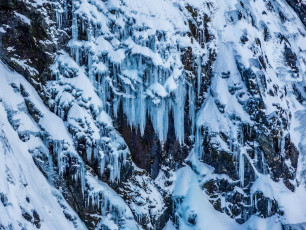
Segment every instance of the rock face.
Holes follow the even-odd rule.
[[[299,1],[269,0],[246,1],[188,0],[60,0],[56,1],[38,0],[0,0],[0,156],[3,160],[0,164],[0,229],[166,229],[306,229],[306,138],[305,4]]]

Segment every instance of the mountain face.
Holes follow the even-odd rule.
[[[306,59],[305,2],[298,0],[241,0],[237,1],[191,0],[0,0],[0,229],[89,229],[104,230],[165,229],[233,230],[242,229],[284,229],[289,230],[306,229]]]

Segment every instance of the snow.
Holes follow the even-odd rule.
[[[295,111],[294,115],[292,120],[290,133],[292,138],[291,139],[295,145],[299,148],[301,154],[299,156],[297,170],[296,177],[301,183],[305,185],[306,183],[305,173],[306,171],[306,143],[305,139],[306,131],[305,125],[306,119],[305,121],[306,110],[305,106],[306,105],[302,106],[300,104],[295,101],[295,104],[293,104]]]
[[[137,224],[130,209],[121,197],[106,184],[100,181],[96,178],[87,172],[86,177],[89,188],[89,202],[91,199],[91,205],[95,206],[101,209],[101,215],[106,217],[102,218],[101,222],[97,226],[104,224],[111,229],[118,229],[135,230],[139,229]],[[119,220],[124,220],[122,226],[118,226],[114,221]],[[99,198],[101,194],[102,199]]]
[[[177,85],[173,77],[169,77],[166,81],[164,87],[165,85],[165,87],[168,92],[172,92],[176,90],[177,89]]]
[[[13,47],[8,47],[7,50],[10,51],[15,51],[15,48]]]
[[[106,112],[102,110],[99,115],[98,119],[96,120],[99,122],[101,122],[107,125],[108,126],[112,127],[112,123],[113,123],[111,118]]]
[[[31,25],[31,20],[27,17],[26,16],[16,12],[14,12],[17,17],[19,18],[25,23],[29,25]]]
[[[40,229],[87,229],[74,211],[69,206],[58,191],[49,184],[43,175],[38,169],[34,163],[28,149],[27,143],[22,142],[15,131],[10,124],[7,118],[7,110],[10,106],[13,109],[17,109],[22,99],[13,90],[8,84],[11,80],[13,82],[18,80],[25,84],[27,83],[17,74],[10,71],[0,62],[1,83],[0,88],[0,153],[1,157],[0,168],[0,193],[6,197],[8,204],[0,203],[0,221],[3,227],[11,226],[15,229],[22,227],[29,229],[36,229],[35,225],[25,221],[21,213],[25,211],[30,214],[33,222],[33,212],[36,211],[39,216],[41,225]],[[33,126],[30,119],[24,119],[26,115],[21,113],[19,117],[22,123],[22,131],[28,128],[37,131],[37,127]],[[73,223],[67,219],[64,214],[64,209],[74,217]],[[26,202],[26,197],[30,201]]]
[[[175,226],[174,226],[172,221],[169,220],[166,225],[163,229],[164,230],[176,230]]]
[[[19,60],[15,58],[11,58],[12,61],[15,62],[25,70],[28,70],[29,71],[31,75],[37,75],[38,73],[38,71],[34,68],[27,64],[25,64],[29,61],[27,60]]]
[[[189,166],[187,166],[182,168],[177,171],[177,179],[173,194],[174,200],[183,197],[183,202],[179,204],[176,216],[177,216],[179,225],[181,229],[240,229],[239,225],[232,219],[225,214],[216,211],[208,200],[208,197],[200,188],[196,174],[192,170]],[[188,219],[195,214],[196,217],[196,225],[191,227],[188,223]]]
[[[252,216],[247,222],[242,225],[243,227],[243,229],[256,230],[258,229],[263,230],[279,230],[283,229],[281,222],[279,221],[277,217],[275,217],[275,216],[264,219],[265,218],[260,218],[256,216]]]
[[[292,83],[305,86],[305,52],[303,48],[305,43],[304,26],[284,1],[270,1],[276,12],[267,11],[266,1],[236,1],[174,0],[73,0],[72,5],[72,38],[68,45],[67,52],[60,50],[51,69],[57,80],[46,83],[47,95],[57,95],[48,101],[48,108],[33,87],[20,76],[10,72],[1,64],[0,73],[7,76],[0,78],[0,130],[1,152],[3,159],[0,185],[4,185],[9,199],[18,198],[12,204],[12,209],[19,210],[19,202],[29,210],[30,206],[24,202],[24,194],[30,193],[44,220],[42,228],[63,229],[62,224],[68,229],[73,228],[72,223],[65,219],[53,193],[57,193],[46,181],[33,163],[29,152],[41,145],[47,153],[50,143],[54,149],[61,174],[65,171],[65,155],[74,155],[79,161],[77,177],[81,179],[82,196],[88,195],[87,205],[96,206],[102,215],[97,228],[107,226],[111,229],[139,229],[137,221],[146,216],[159,217],[165,210],[164,196],[155,185],[163,186],[166,175],[161,172],[153,183],[149,177],[136,175],[131,186],[135,201],[128,204],[110,187],[86,170],[82,157],[90,164],[97,162],[101,177],[107,169],[110,183],[115,183],[121,180],[122,167],[130,160],[130,153],[124,140],[113,126],[121,104],[128,124],[131,128],[139,129],[143,136],[148,118],[163,147],[167,139],[169,124],[169,114],[173,115],[175,135],[179,144],[183,147],[186,137],[195,142],[188,157],[176,173],[173,184],[165,189],[168,195],[172,193],[173,210],[176,219],[167,222],[165,230],[180,229],[281,229],[283,224],[298,224],[306,221],[305,196],[306,151],[305,106],[294,100]],[[279,117],[290,122],[279,138],[283,147],[285,134],[290,134],[291,140],[299,149],[300,153],[296,177],[293,181],[296,190],[292,193],[282,181],[276,182],[270,178],[270,170],[262,151],[256,149],[254,159],[249,156],[248,149],[253,144],[245,140],[243,127],[256,125],[256,120],[248,109],[248,103],[258,100],[264,102],[264,118]],[[245,166],[248,162],[253,169],[256,179],[250,190],[252,201],[257,192],[262,192],[265,197],[276,200],[284,213],[284,217],[274,216],[264,219],[253,215],[241,226],[224,213],[215,210],[202,185],[209,180],[224,179],[235,184],[234,190],[245,195]],[[225,174],[216,174],[214,168],[203,163],[205,131],[211,133],[211,142],[220,151],[226,152],[234,160],[239,180],[235,181]],[[210,41],[205,41],[204,47],[190,35],[189,21],[199,23],[186,6],[192,6],[198,15],[208,15],[208,32],[215,38]],[[297,55],[298,76],[285,64],[283,51],[288,44]],[[36,121],[26,113],[25,98],[11,88],[11,84],[24,87],[28,99],[38,112]],[[5,164],[15,169],[11,174],[20,185],[11,196],[9,191],[11,184],[2,178],[7,174],[4,169]],[[14,220],[13,215],[0,202],[0,218],[6,216],[5,223],[21,220],[20,211]],[[30,61],[14,58],[10,59],[34,76],[39,72],[30,65]],[[182,56],[188,47],[192,50],[192,71],[187,70],[182,61]],[[66,12],[61,7],[55,8],[57,28],[61,29]],[[79,138],[84,138],[86,151],[81,157],[74,147]],[[213,65],[211,77],[207,67],[210,52],[216,52],[216,60]],[[51,216],[44,208],[55,212],[59,221],[48,226]],[[15,12],[16,17],[31,26],[30,18]],[[30,136],[28,141],[24,143],[17,137],[16,132]],[[190,121],[190,136],[185,137],[186,120]],[[245,79],[241,71],[242,67],[253,72]],[[203,80],[210,80],[207,92],[203,92]],[[278,17],[280,9],[288,20],[282,22]],[[270,38],[266,39],[262,30],[267,25]],[[40,185],[47,192],[39,198],[38,190]],[[227,207],[227,200],[221,196],[221,208]],[[49,176],[52,172],[52,159],[49,153]],[[262,175],[255,164],[258,160],[263,169]],[[280,32],[289,40],[279,41]],[[249,39],[243,44],[240,36],[245,36]],[[266,68],[258,60],[261,56],[266,64]],[[76,216],[80,230],[84,226]],[[46,2],[40,0],[33,4],[42,5]],[[8,122],[6,116],[9,112],[13,114]],[[291,163],[288,158],[285,163],[291,167]],[[24,161],[18,156],[28,156]],[[249,82],[256,86],[250,89]],[[268,95],[271,89],[275,96]],[[46,134],[45,140],[38,137]],[[0,32],[4,33],[6,29],[0,28]],[[79,41],[79,31],[83,32]],[[199,40],[205,40],[201,34]],[[28,184],[26,190],[22,184]]]
[[[48,83],[50,92],[56,92],[55,100],[50,100],[50,104],[55,105],[55,112],[64,119],[63,109],[68,110],[67,119],[68,123],[64,124],[70,129],[73,129],[73,138],[76,142],[81,136],[86,136],[86,157],[89,162],[99,160],[100,172],[101,176],[106,169],[110,171],[109,180],[112,182],[120,180],[120,170],[125,165],[127,156],[129,152],[119,134],[114,130],[110,116],[106,111],[108,111],[108,106],[107,97],[110,95],[104,90],[107,90],[106,81],[109,81],[105,75],[107,68],[105,64],[101,62],[91,64],[94,69],[93,73],[99,68],[97,73],[99,77],[98,82],[93,82],[93,78],[87,77],[84,66],[79,66],[76,60],[73,60],[66,52],[61,52],[52,68],[53,73],[57,76],[58,80],[53,82]],[[103,92],[95,90],[94,85],[98,86],[98,89],[102,88]],[[73,71],[73,75],[65,74],[71,70]],[[107,42],[102,37],[100,41]]]
[[[157,83],[152,83],[154,84],[150,85],[148,94],[151,96],[151,94],[153,98],[154,96],[154,94],[161,97],[166,97],[168,95],[165,89],[161,84]]]
[[[176,181],[174,190],[172,195],[174,200],[174,207],[177,207],[176,217],[178,218],[176,221],[180,229],[230,229],[234,230],[241,229],[273,229],[278,230],[282,229],[282,221],[288,222],[292,224],[299,223],[303,223],[305,219],[305,199],[303,188],[299,188],[296,192],[292,193],[280,182],[278,183],[274,182],[267,176],[262,175],[261,177],[257,179],[251,190],[252,195],[255,191],[259,191],[263,192],[265,196],[279,201],[280,208],[285,212],[285,219],[281,220],[277,215],[267,218],[261,218],[257,216],[253,216],[243,224],[241,226],[226,215],[215,210],[208,200],[208,196],[200,188],[199,182],[203,183],[195,173],[188,165],[176,171]],[[188,223],[188,219],[193,215],[196,215],[196,223],[193,227]],[[213,171],[205,169],[206,173],[206,181],[210,180]],[[176,229],[170,221],[169,221],[164,229]]]
[[[134,198],[128,201],[127,202],[133,213],[137,221],[144,220],[147,218],[151,218],[156,219],[162,218],[163,214],[166,210],[164,200],[162,194],[159,190],[155,185],[154,181],[148,176],[143,174],[144,175],[137,175],[143,171],[135,167],[136,175],[133,176],[133,179],[129,181],[124,188],[125,189],[124,193]],[[153,228],[152,222],[149,222],[148,227]]]
[[[132,54],[139,54],[146,57],[149,57],[156,66],[164,64],[163,63],[162,59],[159,54],[154,52],[150,49],[148,47],[144,47],[136,44],[131,40],[128,40],[126,43],[131,50]]]
[[[68,115],[69,120],[70,119],[81,120],[84,122],[84,117],[86,117],[86,114],[84,110],[76,103],[75,102],[69,110]]]
[[[95,72],[97,73],[102,74],[106,72],[107,72],[108,69],[105,64],[104,64],[100,62],[101,63],[95,63],[93,64],[93,68],[95,68]]]
[[[84,72],[95,86],[102,101],[105,110],[112,116],[116,116],[120,102],[122,101],[125,115],[130,126],[138,126],[143,135],[146,123],[146,115],[150,117],[160,141],[164,141],[168,132],[168,115],[172,107],[175,111],[174,115],[176,135],[181,145],[185,141],[183,125],[184,119],[185,87],[185,80],[180,59],[181,52],[177,46],[186,47],[187,43],[195,49],[194,53],[200,53],[200,48],[198,44],[192,44],[191,40],[186,39],[186,32],[189,30],[183,13],[170,1],[161,1],[153,4],[149,1],[142,2],[138,1],[117,1],[107,2],[85,1],[75,1],[74,6],[72,32],[73,37],[69,44],[71,55],[77,64],[81,65],[85,61],[83,57],[87,57],[88,63],[88,71]],[[87,34],[87,40],[78,41],[77,27]],[[115,94],[114,103],[108,105],[109,96],[111,92]],[[60,59],[58,59],[59,66],[54,66],[54,71],[58,67],[61,75],[67,75],[61,69]],[[175,101],[167,97],[170,92],[175,95]],[[157,33],[161,33],[162,38],[157,38]],[[103,28],[102,32],[96,29],[101,26]],[[136,119],[136,114],[140,114],[140,119]],[[194,113],[190,112],[191,116],[194,117]],[[132,26],[131,20],[135,20]],[[110,78],[110,70],[113,70]],[[122,85],[123,91],[119,91]],[[112,27],[113,22],[116,26]]]

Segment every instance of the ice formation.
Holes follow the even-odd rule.
[[[37,50],[43,50],[52,61],[44,66],[35,66],[31,54],[24,58],[21,51],[11,46],[0,52],[5,57],[0,64],[0,157],[4,159],[0,164],[0,229],[106,229],[255,229],[280,229],[305,228],[306,217],[305,200],[306,151],[305,104],[305,26],[285,0],[232,1],[198,0],[55,0],[19,1],[24,12],[8,7],[17,23],[0,26],[0,38],[4,46],[11,40],[4,35],[19,26],[36,38],[29,39],[40,44]],[[36,27],[49,33],[37,36]],[[24,73],[24,77],[14,72]],[[37,25],[41,18],[42,26]]]

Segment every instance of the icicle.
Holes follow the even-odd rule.
[[[255,147],[254,150],[254,162],[257,163],[258,163],[258,147]]]
[[[106,198],[102,195],[101,210],[101,215],[104,215],[105,214],[107,209],[106,204],[107,206],[105,199]]]
[[[220,198],[221,202],[221,209],[224,211],[226,207],[226,203],[225,196],[221,196],[221,200]]]
[[[263,151],[259,151],[261,152],[261,160],[262,166],[263,174],[267,174],[268,172],[267,171],[266,162]]]
[[[92,207],[96,207],[95,203],[95,199],[96,195],[95,193],[91,195],[91,205]]]
[[[104,151],[100,151],[100,175],[103,175],[105,167],[105,156],[103,152]]]
[[[94,159],[98,159],[99,149],[99,148],[97,144],[97,140],[93,148],[93,157]]]
[[[64,14],[65,20],[68,20],[68,11],[67,0],[63,0],[64,12]]]
[[[143,86],[141,82],[140,84],[138,98],[139,103],[138,105],[137,114],[139,117],[139,124],[141,135],[144,135],[144,133],[146,122],[146,109],[145,96],[143,94]]]
[[[154,65],[152,68],[153,68],[153,75],[152,73],[153,77],[152,79],[151,77],[151,80],[150,84],[152,84],[158,82],[158,72],[157,67],[156,69]]]
[[[113,101],[113,108],[112,106],[113,110],[113,113],[115,118],[117,118],[118,114],[118,111],[120,103],[120,97],[115,97]]]
[[[197,126],[196,129],[195,139],[194,150],[195,153],[199,160],[200,159],[202,158],[202,146],[201,142],[202,136],[201,131],[201,127]]]
[[[92,159],[92,148],[91,143],[88,143],[86,146],[86,153],[87,159],[90,163]]]
[[[87,33],[87,39],[89,42],[93,40],[92,39],[93,31],[92,26],[90,22],[88,22]]]
[[[92,71],[92,66],[93,62],[92,57],[89,51],[87,57],[88,55],[88,76],[91,82],[94,82],[93,79],[94,81]]]
[[[85,179],[85,167],[83,162],[81,162],[80,169],[80,174],[81,188],[82,194],[84,198],[85,190],[85,182],[86,184]]]
[[[239,151],[239,174],[240,182],[242,189],[244,186],[244,177],[245,173],[244,170],[245,172],[244,167],[245,167],[244,156],[243,152]]]
[[[176,137],[180,144],[182,145],[184,141],[184,113],[185,99],[184,84],[182,83],[180,84],[179,85],[176,94],[176,100],[174,108],[174,121]]]
[[[197,61],[197,98],[199,98],[200,94],[201,83],[202,77],[201,73],[202,71],[202,65],[201,67],[202,60],[201,56],[198,56]]]
[[[244,145],[244,134],[243,127],[242,126],[237,129],[239,130],[238,133],[239,131],[238,135],[239,139],[238,137],[238,143],[242,145]]]
[[[168,132],[169,120],[169,106],[167,102],[165,100],[165,106],[163,116],[163,132],[164,130],[163,137],[164,137],[163,142],[166,140]]]
[[[113,182],[117,179],[121,178],[120,177],[120,168],[118,158],[119,157],[114,154],[111,155],[111,160],[109,168],[110,168],[110,181]]]
[[[189,119],[191,122],[191,133],[194,134],[195,118],[195,94],[192,86],[188,86],[188,93],[189,101],[188,99],[189,105]]]
[[[58,9],[56,12],[56,20],[58,29],[60,29],[62,25],[62,11],[61,13]]]
[[[101,208],[100,203],[100,196],[101,195],[97,194],[97,199],[96,197],[97,201],[96,203],[98,210]]]
[[[105,77],[102,77],[102,79],[100,74],[99,72],[99,78],[101,78],[100,88],[100,97],[102,101],[102,105],[104,110],[106,110],[106,82]]]
[[[166,109],[165,99],[161,99],[161,102],[157,105],[153,104],[155,103],[150,103],[149,108],[148,108],[153,126],[154,129],[160,141],[162,142],[164,141],[166,137],[165,133],[167,133],[168,129],[168,113],[165,113]]]
[[[72,43],[70,47],[71,49],[71,54],[77,64],[80,64],[79,55],[80,57],[79,53],[80,49],[79,51],[79,46],[77,44],[73,43],[73,45]]]
[[[130,106],[130,115],[131,125],[136,125],[136,121],[135,110],[135,100],[134,98],[130,98],[130,104],[129,102]]]
[[[128,123],[131,128],[136,124],[135,111],[135,99],[134,99],[131,91],[130,86],[126,85],[124,85],[124,88],[127,96],[123,100],[123,110],[127,118],[127,121]]]
[[[79,40],[78,39],[78,30],[77,17],[74,13],[73,15],[72,24],[72,39],[75,41]]]
[[[285,156],[285,137],[284,135],[281,139],[280,150],[281,155],[284,156]]]
[[[57,161],[59,173],[61,175],[63,175],[64,171],[63,165],[62,162],[62,145],[59,141],[55,141],[54,145],[53,146],[54,152],[57,157]]]
[[[50,154],[46,155],[48,156],[48,180],[51,185],[53,185],[53,176],[54,172],[53,167],[54,169],[53,160]]]
[[[272,200],[270,199],[268,199],[268,203],[267,212],[268,217],[271,216],[272,202]]]

